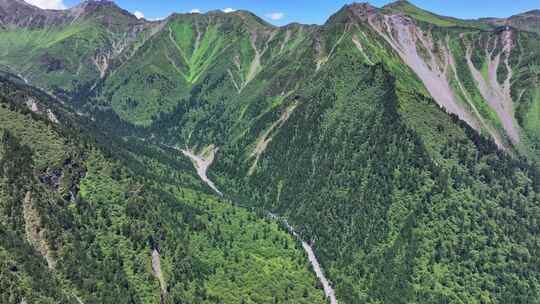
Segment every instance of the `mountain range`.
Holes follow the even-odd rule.
[[[433,14],[403,0],[379,8],[363,2],[346,5],[321,25],[290,24],[278,28],[247,11],[174,14],[159,22],[139,19],[110,1],[86,1],[68,10],[42,10],[21,0],[0,0],[0,210],[0,303],[336,303],[537,303],[540,298],[540,249],[538,224],[540,211],[540,10],[505,18],[460,19]]]

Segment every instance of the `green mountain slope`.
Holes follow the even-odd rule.
[[[251,164],[239,167],[237,163],[222,167],[226,177],[222,180],[227,189],[238,189],[238,200],[246,203],[263,202],[262,207],[287,216],[299,227],[308,239],[314,239],[318,253],[337,289],[339,299],[347,303],[371,302],[394,303],[438,303],[442,301],[474,303],[483,299],[497,303],[534,301],[538,296],[536,258],[526,253],[536,252],[539,248],[529,241],[537,233],[534,224],[538,214],[538,174],[534,167],[514,161],[498,153],[495,146],[464,125],[456,125],[454,120],[435,107],[430,99],[421,99],[412,92],[395,86],[394,81],[381,66],[349,65],[346,53],[335,58],[334,66],[301,92],[304,99],[267,148],[254,175],[239,179],[238,184],[230,183],[230,176],[244,176]],[[417,118],[427,114],[435,125],[426,127]],[[501,260],[493,261],[487,257],[502,254]],[[516,258],[514,249],[525,254],[522,258]],[[493,217],[488,214],[509,214],[509,217]],[[517,290],[518,281],[528,287]],[[514,230],[515,224],[520,226],[519,232]]]
[[[159,23],[145,23],[108,1],[87,1],[67,11],[44,11],[20,1],[10,0],[0,4],[7,11],[0,18],[5,19],[7,29],[0,32],[0,41],[2,45],[0,64],[7,66],[10,70],[37,85],[60,95],[64,94],[73,97],[78,93],[86,92],[108,73],[109,67],[123,56],[128,56],[141,42],[145,40],[159,27]],[[11,11],[19,12],[23,11],[22,15],[13,20],[8,19],[14,15]],[[41,22],[24,22],[25,19],[36,20],[44,20]]]
[[[23,300],[34,303],[76,303],[77,299],[87,303],[158,303],[161,297],[162,303],[266,303],[274,301],[291,301],[295,303],[324,303],[322,292],[316,288],[314,275],[310,273],[307,260],[299,246],[277,223],[259,219],[255,214],[208,195],[192,171],[192,165],[180,155],[170,156],[162,151],[135,143],[120,144],[112,153],[79,136],[76,125],[70,125],[71,132],[48,119],[46,114],[35,114],[26,107],[44,107],[54,103],[43,95],[38,97],[23,87],[3,80],[0,87],[1,95],[0,115],[2,119],[0,159],[1,243],[2,266],[0,274],[3,287],[0,295],[3,303],[19,303]],[[65,117],[59,112],[56,117],[64,123],[76,123],[77,117]],[[32,106],[26,100],[35,102]]]
[[[183,143],[195,135],[200,142],[199,125],[218,120],[220,127],[201,128],[208,130],[228,130],[216,137],[222,138],[233,133],[244,132],[246,128],[230,129],[271,109],[258,101],[265,96],[273,100],[266,103],[275,105],[282,97],[293,93],[312,71],[316,71],[330,59],[339,44],[353,41],[365,59],[372,63],[381,62],[402,69],[408,66],[439,105],[466,122],[476,130],[491,137],[499,146],[537,157],[537,128],[533,124],[538,82],[532,73],[537,52],[537,35],[512,28],[498,28],[485,22],[463,20],[435,15],[414,6],[406,1],[399,1],[380,9],[364,4],[357,4],[346,7],[323,26],[292,25],[279,28],[270,25],[248,12],[173,15],[161,22],[139,20],[110,2],[88,1],[58,16],[51,12],[38,10],[34,14],[52,14],[53,22],[36,25],[14,24],[0,34],[0,40],[4,42],[1,64],[35,84],[61,96],[70,96],[79,110],[88,113],[113,112],[126,122],[154,131],[151,125],[159,125],[159,130],[180,136],[175,143]],[[181,121],[182,135],[172,126],[162,129],[172,117]],[[253,106],[260,107],[251,117],[237,117]],[[391,57],[399,55],[398,61]]]
[[[325,302],[300,248],[285,231],[267,218],[269,213],[284,217],[313,248],[341,303],[537,303],[540,296],[540,281],[538,231],[540,179],[539,34],[520,23],[462,20],[433,14],[402,0],[380,9],[367,4],[348,4],[321,26],[293,24],[276,28],[248,12],[193,14],[175,14],[160,22],[138,20],[109,2],[87,1],[76,9],[59,12],[30,9],[42,22],[13,21],[0,11],[0,19],[7,29],[1,32],[0,62],[8,73],[25,76],[30,84],[52,92],[58,99],[36,96],[38,118],[22,108],[33,109],[35,102],[5,89],[4,96],[23,105],[5,107],[8,150],[27,149],[34,163],[27,178],[16,183],[42,189],[39,172],[50,175],[59,169],[73,175],[54,189],[42,190],[43,197],[5,190],[19,213],[7,213],[5,219],[19,223],[6,228],[17,240],[2,247],[13,265],[35,260],[42,266],[35,274],[24,269],[25,288],[13,295],[26,298],[40,276],[51,276],[41,255],[56,263],[55,279],[37,294],[45,299],[79,296],[87,303],[103,303],[120,294],[126,302],[157,303],[161,297],[172,303],[312,303]],[[34,198],[52,214],[50,239],[26,242],[21,203]],[[180,152],[181,148],[204,157],[216,153],[207,175],[228,199],[215,198]],[[59,129],[81,129],[73,135],[59,135],[54,121],[71,124]],[[17,261],[12,248],[25,252],[34,249],[36,257]],[[0,8],[7,11],[20,0],[0,0]],[[10,151],[7,164],[20,162]],[[158,258],[163,277],[155,273]],[[98,140],[73,139],[79,134]],[[82,167],[85,177],[75,178]],[[51,207],[49,197],[60,202]]]

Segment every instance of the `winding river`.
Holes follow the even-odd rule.
[[[287,229],[289,233],[299,240],[302,244],[304,250],[307,254],[310,262],[314,270],[317,277],[322,284],[325,295],[329,299],[331,304],[337,304],[338,302],[335,296],[335,292],[332,287],[329,281],[324,274],[324,272],[318,261],[313,249],[306,241],[302,240],[298,233],[295,230],[288,222],[286,219],[282,219],[275,214],[269,213],[270,217],[277,220],[280,220]]]
[[[288,222],[286,219],[283,219],[276,215],[271,213],[268,213],[271,218],[282,222],[282,223],[289,232],[292,235],[302,243],[302,246],[308,257],[308,259],[313,268],[318,279],[322,285],[326,297],[330,302],[332,304],[337,304],[338,302],[335,296],[335,292],[332,287],[328,279],[327,279],[311,245],[303,240],[302,240],[300,236]],[[190,158],[194,165],[200,178],[220,196],[224,195],[220,192],[212,181],[207,176],[207,170],[213,161],[215,150],[213,148],[208,158],[200,155],[197,155],[191,151],[187,150],[180,150],[184,155]]]

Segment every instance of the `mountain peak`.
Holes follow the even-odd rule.
[[[39,10],[39,8],[28,3],[22,0],[0,0],[0,8],[5,10],[26,9],[30,9]]]
[[[358,18],[365,19],[371,15],[378,13],[379,9],[366,2],[360,3],[353,3],[343,6],[343,8],[335,14],[330,17],[327,23],[345,23],[352,22]]]
[[[116,28],[119,30],[124,30],[122,25],[131,24],[141,24],[146,22],[144,20],[140,20],[130,12],[119,7],[114,1],[106,0],[87,0],[68,10],[71,17],[75,19],[83,17],[92,19],[110,28]]]
[[[81,13],[85,13],[87,14],[105,8],[111,8],[115,10],[123,10],[112,1],[108,0],[87,0],[70,9],[69,11]]]
[[[540,9],[535,9],[537,10],[532,10],[513,16],[509,18],[521,17],[534,18],[539,18],[540,16]]]
[[[540,33],[540,10],[532,10],[520,14],[514,15],[508,18],[490,18],[482,19],[482,21],[488,24],[495,26],[511,26],[520,30],[525,31],[531,32]]]
[[[372,16],[379,12],[379,8],[376,7],[366,2],[362,2],[360,3],[353,3],[345,5],[337,12],[331,16],[327,21],[326,24],[346,24],[358,22],[368,20]]]
[[[536,10],[531,10],[524,13],[522,14],[525,15],[540,15],[540,9],[534,9]]]
[[[370,12],[378,10],[378,8],[374,7],[374,6],[367,2],[356,2],[345,6],[345,8],[349,10],[357,13],[360,12]]]
[[[224,22],[228,22],[235,19],[240,20],[250,28],[257,28],[261,27],[265,28],[274,26],[261,18],[249,11],[243,10],[237,10],[233,12],[224,12],[221,10],[212,10],[203,14],[183,13],[174,13],[167,19],[182,19],[188,17],[193,18],[202,18],[209,17]]]
[[[22,0],[0,0],[0,7],[16,6],[20,6],[33,7],[35,7]]]
[[[117,7],[117,6],[114,1],[108,0],[86,0],[84,1],[75,7],[91,8],[89,9],[102,6],[113,6]]]
[[[395,1],[384,6],[386,8],[394,8],[404,6],[415,6],[412,3],[406,0],[397,0],[399,1]]]
[[[404,0],[399,0],[394,2],[393,2],[383,6],[383,10],[384,9],[396,12],[407,12],[426,11],[411,3],[410,1]]]

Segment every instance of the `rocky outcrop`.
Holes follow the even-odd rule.
[[[40,181],[53,191],[61,193],[66,200],[73,201],[77,195],[80,189],[80,181],[86,176],[86,169],[78,163],[73,161],[70,157],[64,161],[62,166],[58,168],[49,168],[43,171],[39,176]]]
[[[25,103],[28,109],[32,111],[34,113],[41,115],[46,115],[49,121],[50,121],[56,124],[59,124],[60,122],[58,118],[54,112],[49,108],[46,108],[41,105],[35,98],[28,96]]]
[[[211,164],[213,163],[215,155],[219,149],[212,144],[204,149],[198,154],[192,149],[187,149],[181,150],[184,155],[190,158],[194,165],[200,178],[213,190],[219,195],[224,196],[218,189],[215,185],[207,176],[207,171]]]

